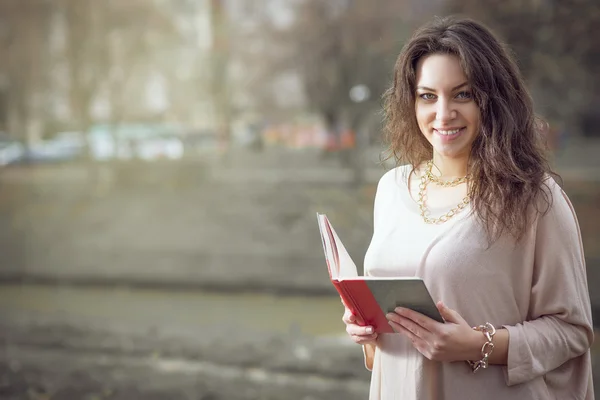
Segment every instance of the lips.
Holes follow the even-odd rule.
[[[459,133],[466,128],[464,127],[460,127],[462,128],[443,129],[434,129],[436,132],[437,133],[444,136],[451,136],[455,135]]]
[[[466,127],[460,127],[462,128],[442,129],[434,129],[434,131],[437,136],[442,143],[448,143],[453,141],[457,139],[466,131]]]

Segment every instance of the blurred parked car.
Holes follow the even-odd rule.
[[[30,163],[41,163],[50,162],[69,161],[78,158],[83,154],[85,147],[85,137],[79,132],[62,132],[57,134],[51,139],[44,140],[30,145],[26,150],[24,157],[24,161]]]
[[[86,145],[86,139],[84,135],[80,132],[72,131],[67,131],[65,132],[61,132],[55,135],[55,136],[51,141],[54,147],[58,148],[62,150],[66,153],[70,153],[72,154],[79,155],[83,153],[85,149]]]
[[[0,166],[4,166],[16,163],[22,160],[25,154],[25,149],[23,145],[19,142],[11,138],[4,132],[0,132]]]
[[[103,124],[93,126],[89,133],[89,143],[92,156],[97,160],[128,159],[156,160],[161,159],[179,159],[183,157],[184,151],[183,141],[178,137],[176,128],[161,125],[145,124],[120,124],[116,126]]]

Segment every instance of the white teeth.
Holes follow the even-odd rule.
[[[453,130],[435,130],[439,133],[443,135],[452,135],[457,133],[461,130],[460,129],[457,129]]]

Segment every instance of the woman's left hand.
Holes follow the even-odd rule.
[[[485,338],[481,333],[476,331],[455,311],[447,307],[441,301],[437,303],[437,307],[446,323],[440,323],[420,313],[404,308],[396,308],[394,312],[386,314],[390,324],[395,331],[408,337],[416,349],[427,358],[431,360],[448,362],[470,360],[477,360],[481,358],[481,347],[485,342]]]

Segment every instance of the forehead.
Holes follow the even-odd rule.
[[[450,89],[468,81],[468,80],[460,64],[459,57],[447,54],[433,54],[421,58],[417,64],[416,72],[417,86],[425,86],[432,89],[441,90]]]

